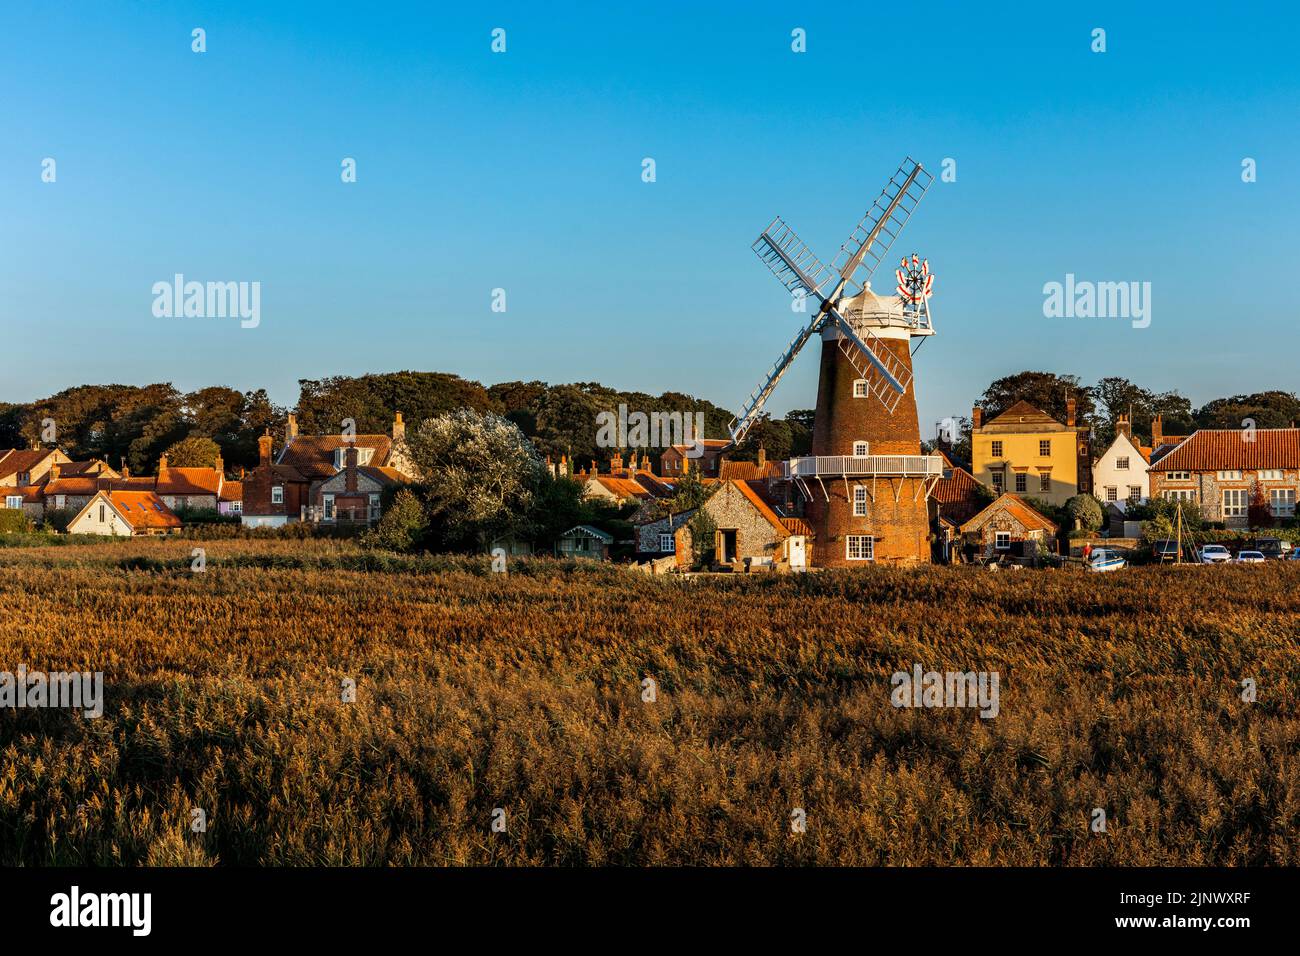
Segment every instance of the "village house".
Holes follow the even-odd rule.
[[[984,423],[980,407],[973,408],[971,442],[972,460],[971,475],[997,495],[1007,492],[1034,497],[1061,506],[1074,495],[1091,491],[1091,474],[1088,428],[1076,422],[1077,401],[1071,397],[1067,402],[1067,421],[1063,424],[1025,401],[1017,402],[1001,414]]]
[[[133,536],[166,534],[179,529],[182,524],[180,519],[154,492],[101,490],[93,496],[69,524],[67,533],[118,536]]]
[[[723,454],[732,446],[730,440],[708,439],[700,439],[693,445],[673,445],[664,450],[660,456],[661,474],[666,477],[675,478],[692,470],[704,477],[718,477]]]
[[[1116,424],[1116,435],[1110,446],[1093,463],[1093,486],[1097,497],[1102,501],[1123,511],[1128,505],[1145,502],[1150,497],[1150,484],[1148,470],[1152,449],[1142,445],[1132,437],[1128,416],[1121,413]]]
[[[1037,554],[1040,545],[1049,552],[1055,552],[1059,527],[1013,493],[1004,493],[960,527],[964,546],[971,545],[976,554],[987,558],[997,556],[1031,557]]]
[[[413,471],[407,452],[402,414],[397,412],[389,435],[373,434],[307,436],[299,434],[296,414],[289,414],[286,426],[285,443],[278,456],[272,457],[272,439],[268,433],[259,440],[259,463],[242,481],[241,519],[244,526],[277,526],[296,521],[331,524],[342,523],[372,523],[379,520],[384,489],[409,482]]]
[[[1274,520],[1295,517],[1297,493],[1300,489],[1300,428],[1277,429],[1199,429],[1152,464],[1149,472],[1151,496],[1198,503],[1204,520],[1223,523],[1230,528],[1243,528],[1248,525],[1250,500],[1256,489],[1261,492]]]
[[[581,471],[571,477],[582,485],[582,494],[584,498],[603,501],[611,505],[620,506],[630,503],[640,503],[664,497],[669,497],[674,493],[672,484],[655,476],[650,469],[648,456],[644,456],[638,468],[634,454],[626,467],[620,453],[611,458],[609,473],[600,473],[593,464],[591,472]]]
[[[705,545],[712,554],[712,566],[734,570],[768,569],[782,571],[802,571],[808,567],[811,530],[801,518],[780,516],[747,481],[730,480],[718,483],[718,488],[697,510],[706,513],[716,526],[713,541]],[[673,531],[678,568],[689,569],[695,555],[690,524],[687,520]]]
[[[1154,464],[1179,446],[1189,436],[1165,434],[1163,426],[1163,420],[1161,415],[1156,415],[1153,420],[1152,427],[1151,453],[1149,457],[1149,464]]]
[[[955,547],[960,543],[961,526],[985,508],[991,502],[991,493],[966,470],[956,465],[941,451],[934,451],[943,461],[943,472],[930,493],[929,502],[932,524],[935,531],[935,544],[933,560],[942,563],[952,561]]]
[[[242,480],[223,481],[218,500],[218,513],[224,516],[242,516],[243,494]]]
[[[162,498],[167,507],[173,510],[196,510],[217,511],[224,482],[224,462],[218,454],[213,467],[171,467],[168,462],[168,455],[162,454],[152,490]]]
[[[21,487],[29,488],[42,484],[50,468],[56,464],[64,464],[70,462],[69,456],[57,449],[34,448],[25,450],[19,449],[0,449],[0,489]]]
[[[593,526],[583,524],[570,529],[559,536],[556,542],[556,557],[597,560],[608,560],[610,547],[615,543],[613,536]]]

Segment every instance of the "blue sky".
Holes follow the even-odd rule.
[[[536,4],[76,3],[7,2],[0,11],[0,400],[31,400],[75,383],[108,382],[265,387],[282,404],[296,400],[297,378],[409,369],[452,371],[482,381],[598,381],[625,389],[689,391],[735,410],[797,328],[785,294],[748,247],[776,213],[828,261],[906,154],[938,173],[945,158],[956,159],[957,181],[935,183],[893,252],[921,252],[935,270],[935,335],[915,359],[922,422],[965,412],[991,379],[1029,367],[1095,378],[1112,373],[1203,400],[1266,388],[1294,389],[1300,314],[1291,285],[1300,237],[1300,12],[1282,4],[928,4],[904,20],[866,4]],[[180,272],[190,279],[262,282],[261,326],[220,319],[154,318],[151,286]],[[1152,321],[1043,317],[1043,283],[1078,279],[1152,282]],[[813,405],[817,361],[807,353],[773,396],[772,411]],[[342,158],[357,159],[358,182],[340,182]],[[507,53],[490,52],[492,28],[506,29]],[[191,52],[192,28],[207,30],[207,53]],[[42,158],[57,160],[57,182],[41,183]],[[490,311],[492,289],[506,289],[508,312]],[[791,52],[793,28],[807,30],[807,53]],[[1244,157],[1257,160],[1258,182],[1241,182]],[[657,182],[641,182],[642,158],[656,159]],[[1106,29],[1106,53],[1091,52],[1092,29]]]

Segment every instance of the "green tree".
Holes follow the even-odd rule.
[[[985,423],[1020,401],[1025,401],[1064,423],[1067,418],[1067,400],[1072,397],[1077,400],[1077,415],[1080,422],[1090,420],[1094,410],[1092,389],[1081,384],[1077,376],[1035,371],[1024,371],[994,381],[984,392],[979,402]]]
[[[1068,499],[1064,506],[1067,513],[1074,521],[1079,528],[1090,532],[1100,529],[1104,519],[1104,514],[1100,501],[1090,494],[1078,494]]]
[[[401,488],[392,497],[367,543],[380,548],[402,552],[414,551],[424,544],[428,536],[430,523],[423,502],[411,488]]]
[[[194,436],[190,436],[168,446],[165,451],[170,467],[213,467],[221,452],[220,447],[211,438]]]

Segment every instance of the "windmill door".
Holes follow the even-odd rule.
[[[806,567],[806,539],[801,535],[793,535],[788,540],[788,558],[791,569],[801,569]]]

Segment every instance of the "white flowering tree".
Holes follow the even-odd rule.
[[[516,425],[496,415],[464,409],[429,418],[407,437],[411,458],[422,478],[426,511],[450,547],[480,547],[497,537],[527,531],[528,516],[545,467],[530,443]]]

